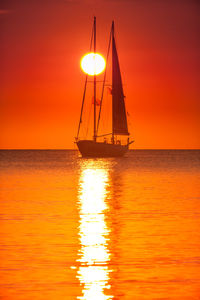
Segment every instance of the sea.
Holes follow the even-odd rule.
[[[200,300],[200,150],[131,150],[125,157],[117,158],[86,159],[80,157],[78,151],[72,150],[0,150],[0,299],[11,300],[53,300],[62,299],[105,300],[109,299],[122,300],[144,300],[149,299],[164,300],[168,299],[179,300]]]

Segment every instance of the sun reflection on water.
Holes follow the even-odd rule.
[[[109,176],[109,171],[103,161],[93,161],[91,160],[81,164],[81,172],[79,184],[79,211],[80,217],[79,232],[79,236],[81,248],[80,247],[78,261],[80,265],[77,271],[77,276],[80,282],[83,286],[82,291],[82,296],[78,297],[78,299],[87,300],[91,300],[95,299],[98,300],[111,299],[114,297],[108,294],[110,286],[109,283],[110,276],[109,275],[110,270],[108,266],[108,263],[110,259],[110,254],[107,243],[109,239],[109,230],[105,218],[105,213],[108,209],[108,206],[106,202],[106,197],[108,196]]]

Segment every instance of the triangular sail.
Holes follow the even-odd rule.
[[[121,76],[119,62],[117,53],[115,40],[114,35],[114,23],[112,26],[112,80],[112,112],[113,134],[120,135],[129,135],[128,130],[126,112],[125,106],[123,89]]]

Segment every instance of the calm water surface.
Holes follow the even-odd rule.
[[[80,299],[84,300],[129,299],[180,299],[200,299],[200,151],[142,150],[130,151],[127,157],[115,159],[81,159],[76,151],[24,151],[1,151],[0,183],[1,187],[0,197],[1,201],[0,220],[0,254],[1,258],[0,273],[0,299],[35,299]]]

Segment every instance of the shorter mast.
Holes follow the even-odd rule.
[[[121,75],[119,61],[116,45],[114,33],[114,20],[112,23],[112,137],[114,140],[114,135],[129,135],[127,123],[127,120],[125,104],[124,98],[125,98],[123,90],[122,80]]]

